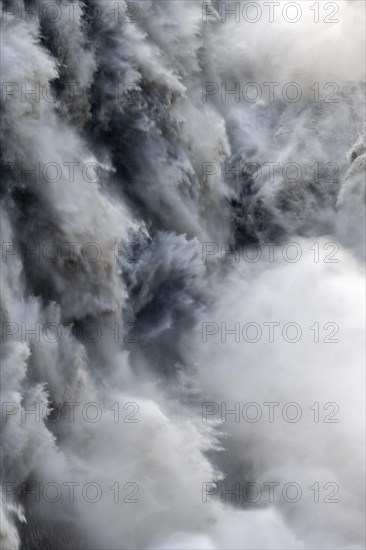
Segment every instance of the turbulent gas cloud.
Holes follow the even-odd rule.
[[[1,543],[4,550],[67,549],[359,549],[364,548],[364,379],[365,137],[365,12],[363,2],[237,2],[185,0],[69,0],[2,0],[1,127],[1,220],[2,238],[1,293],[2,338]]]

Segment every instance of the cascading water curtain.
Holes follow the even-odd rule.
[[[364,549],[365,380],[364,376],[365,142],[365,2],[361,0],[313,1],[153,0],[1,0],[1,422],[1,543],[3,550],[75,550]]]

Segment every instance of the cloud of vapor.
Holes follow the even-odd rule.
[[[254,3],[238,2],[239,19],[220,20],[228,2],[140,0],[130,3],[93,0],[54,3],[60,15],[56,19],[46,0],[2,2],[1,195],[2,264],[1,275],[2,364],[1,369],[2,432],[1,461],[2,466],[1,541],[3,549],[69,548],[221,549],[248,548],[362,548],[364,540],[363,516],[364,404],[363,375],[365,218],[364,53],[364,12],[361,1],[338,1],[337,24],[324,23],[324,5],[320,3],[320,23],[303,2],[301,20],[290,24],[281,17],[286,2],[281,1],[273,24],[264,13],[258,23],[247,23],[241,15]],[[303,491],[299,502],[221,498],[220,485],[267,484],[297,483]],[[222,421],[219,411],[251,403],[279,402],[275,421]],[[243,100],[242,89],[250,83],[278,82],[279,96],[254,102]],[[272,242],[279,253],[273,261],[242,261],[248,246],[268,247]],[[303,413],[299,422],[286,422],[280,412],[287,403],[297,403]],[[289,82],[296,82],[303,92],[298,102],[286,101],[281,91]],[[242,339],[242,326],[255,322],[263,332],[255,343]],[[280,255],[286,242],[295,242],[302,256],[296,263]],[[296,343],[282,336],[286,323],[297,323],[303,332]],[[301,178],[288,182],[282,168],[289,162],[302,166]],[[241,166],[252,162],[263,169],[259,178]],[[231,331],[239,324],[239,343],[232,332],[222,339],[222,324]],[[51,484],[61,498],[45,498],[44,488]],[[274,342],[268,340],[268,322],[277,325]],[[322,101],[334,88],[337,92],[335,104]],[[205,403],[212,403],[207,423],[201,414]],[[265,163],[274,164],[273,178],[265,177]],[[325,501],[336,485],[338,503]],[[326,341],[335,325],[339,342]],[[88,339],[88,327],[101,334],[99,339]],[[328,165],[337,166],[337,178],[330,178]],[[225,92],[239,87],[240,100]],[[339,422],[323,421],[334,411]],[[321,169],[315,182],[311,169],[316,165]],[[314,485],[318,482],[319,502],[314,502]],[[318,82],[322,100],[313,101]],[[99,254],[96,260],[86,255],[88,249]],[[50,259],[44,250],[60,252]],[[334,250],[336,262],[325,261]],[[212,332],[202,338],[208,322]],[[202,251],[211,250],[206,262]]]

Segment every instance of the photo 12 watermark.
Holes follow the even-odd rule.
[[[222,482],[202,482],[202,502],[207,503],[211,497],[218,498],[224,503],[230,501],[237,503],[244,502],[255,504],[263,504],[286,503],[295,504],[305,500],[315,503],[338,504],[340,488],[336,482],[327,481],[325,482],[314,481],[309,487],[295,481],[284,482],[274,481],[266,481],[259,483],[254,481],[244,482],[239,481],[231,483]]]
[[[223,262],[229,259],[236,263],[274,263],[278,261],[283,261],[290,264],[296,264],[302,260],[311,260],[316,264],[322,263],[327,264],[339,264],[339,259],[340,245],[334,241],[323,243],[316,242],[305,244],[293,241],[283,243],[277,242],[265,242],[261,244],[252,244],[240,247],[230,245],[225,242],[211,242],[201,242],[201,258],[204,265],[210,261],[219,261]]]
[[[60,482],[56,481],[24,483],[4,482],[1,484],[2,492],[2,503],[13,502],[15,497],[16,499],[26,498],[28,503],[37,504],[42,503],[55,504],[61,501],[69,503],[82,503],[95,504],[104,500],[108,501],[115,504],[135,504],[139,503],[139,493],[140,489],[139,484],[135,481],[128,481],[124,482],[116,481],[111,481],[106,484],[95,481],[84,481],[82,482],[73,480]]]
[[[2,2],[1,18],[3,23],[10,21],[14,18],[18,21],[25,22],[31,22],[46,21],[50,25],[52,31],[56,29],[58,23],[69,24],[71,25],[79,22],[82,13],[84,9],[84,5],[70,0],[64,0],[60,1],[52,0],[45,0],[45,1],[33,3],[13,2]],[[138,2],[128,0],[123,2],[116,0],[103,0],[103,4],[93,3],[92,8],[88,10],[88,19],[91,23],[95,23],[109,17],[111,21],[122,24],[129,23],[138,23],[140,20],[140,7]]]
[[[305,87],[302,83],[294,81],[282,83],[277,81],[257,82],[242,82],[238,81],[234,82],[220,82],[211,81],[202,83],[202,103],[208,103],[210,97],[222,103],[246,103],[253,104],[261,102],[270,104],[276,102],[281,101],[294,104],[306,97],[308,103],[312,104],[337,104],[340,102],[339,97],[340,87],[338,83],[334,82],[325,82],[323,83],[315,82]]]
[[[139,241],[101,243],[94,241],[87,242],[67,241],[62,242],[58,241],[46,240],[48,241],[22,245],[13,241],[1,242],[1,262],[6,264],[14,257],[20,256],[24,259],[36,264],[61,264],[71,269],[81,261],[90,264],[104,263],[112,261],[117,264],[123,262],[134,263],[139,260],[135,256],[140,245]]]
[[[23,424],[28,422],[36,424],[46,422],[50,424],[65,423],[72,424],[82,422],[90,424],[95,424],[100,422],[105,419],[113,420],[114,423],[131,424],[138,424],[140,421],[139,414],[140,408],[137,402],[128,402],[123,403],[117,402],[109,403],[92,401],[83,403],[81,402],[64,402],[58,406],[39,401],[34,401],[30,404],[6,401],[1,403],[1,422],[5,423],[13,419]]]
[[[241,2],[233,0],[221,1],[209,0],[202,2],[202,19],[203,23],[217,22],[226,23],[244,23],[251,24],[263,22],[268,23],[281,23],[294,24],[298,23],[306,18],[314,23],[339,24],[341,2],[313,2],[309,0],[300,2],[292,1],[257,1]]]
[[[322,404],[318,402],[314,402],[309,405],[300,404],[294,401],[283,403],[276,401],[268,401],[261,403],[253,401],[243,403],[239,402],[234,402],[230,403],[224,402],[202,402],[202,423],[212,422],[216,425],[219,423],[248,423],[252,424],[261,423],[285,423],[296,424],[301,421],[311,421],[317,424],[321,423],[330,424],[339,424],[339,419],[338,414],[340,410],[339,405],[335,402],[329,402]]]
[[[78,340],[86,344],[95,344],[104,339],[108,339],[111,343],[136,344],[142,342],[142,336],[138,329],[137,323],[133,322],[120,323],[117,321],[105,324],[98,323],[91,321],[86,321],[75,326],[71,324],[67,325],[51,321],[43,323],[37,322],[32,323],[28,322],[23,322],[1,321],[1,341],[3,344],[14,340],[24,342],[55,344],[62,342],[72,343]]]
[[[261,322],[254,321],[240,322],[226,322],[202,321],[201,326],[202,343],[217,341],[224,344],[228,342],[237,344],[244,343],[254,344],[259,342],[272,344],[276,342],[282,342],[291,344],[295,344],[306,339],[307,342],[333,344],[339,343],[339,335],[340,329],[339,324],[333,321],[329,321],[325,323],[320,323],[316,321],[311,325],[302,325],[295,321],[290,321],[286,323],[272,320]]]
[[[226,162],[206,161],[202,163],[201,175],[203,182],[213,176],[220,175],[221,183],[241,183],[243,176],[249,176],[253,184],[258,182],[262,184],[269,183],[273,184],[280,179],[285,183],[290,184],[295,184],[303,181],[316,184],[335,184],[339,183],[340,168],[337,163],[333,162],[322,163],[316,162],[309,162],[306,164],[294,161],[287,162],[282,164],[276,161],[254,162],[237,162],[233,164]]]
[[[60,98],[69,105],[78,104],[81,97],[89,101],[91,96],[95,99],[99,98],[106,100],[110,104],[120,105],[125,104],[129,105],[140,103],[143,92],[141,87],[135,82],[130,82],[111,84],[101,90],[95,87],[92,89],[90,85],[86,85],[76,81],[67,81],[63,82],[61,97],[57,94],[53,85],[35,81],[5,81],[1,83],[1,101],[6,105],[8,102],[11,107],[16,102],[23,104],[38,104],[45,103],[56,105],[60,102]]]

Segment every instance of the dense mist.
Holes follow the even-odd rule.
[[[1,61],[1,390],[2,412],[1,459],[1,547],[5,550],[143,549],[147,550],[292,549],[364,549],[364,470],[365,190],[365,3],[354,0],[331,2],[273,2],[174,0],[2,0]]]

